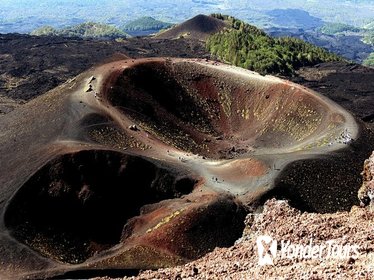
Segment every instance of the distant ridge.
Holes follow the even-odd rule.
[[[197,15],[195,17],[167,30],[156,35],[155,38],[164,39],[173,39],[181,37],[181,36],[186,37],[194,38],[200,40],[205,41],[209,36],[222,30],[226,27],[230,27],[228,23],[210,16],[202,15]]]
[[[88,22],[76,25],[67,27],[60,29],[56,29],[50,26],[44,26],[35,30],[31,32],[31,35],[38,36],[50,36],[73,37],[85,38],[108,39],[126,38],[130,36],[121,30],[111,25],[93,22]]]
[[[141,17],[124,25],[123,30],[127,32],[130,31],[140,31],[153,30],[157,31],[163,29],[170,28],[173,24],[157,20],[152,17]]]

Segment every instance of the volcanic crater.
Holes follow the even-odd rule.
[[[345,171],[345,159],[350,157],[349,153],[342,152],[350,149],[352,141],[360,142],[359,126],[351,115],[334,102],[302,86],[271,76],[264,76],[245,70],[212,61],[195,59],[151,58],[118,61],[93,68],[5,116],[1,125],[0,150],[3,160],[0,166],[6,176],[0,174],[0,183],[5,187],[0,197],[3,213],[0,247],[5,248],[0,255],[3,273],[33,278],[54,276],[70,271],[114,269],[148,269],[180,264],[202,256],[216,247],[229,246],[243,233],[245,215],[257,205],[263,195],[275,187],[290,164],[329,158],[347,174],[341,176],[358,176]],[[288,179],[298,185],[305,177],[296,175]],[[323,211],[336,211],[336,205],[327,204]],[[297,172],[301,174],[310,167],[299,164]],[[355,198],[351,196],[343,207],[351,206]],[[316,190],[327,186],[315,185]]]

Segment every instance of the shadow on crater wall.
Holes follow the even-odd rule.
[[[6,226],[10,228],[16,238],[30,246],[42,254],[64,262],[75,263],[82,262],[94,254],[119,243],[123,227],[128,219],[139,214],[140,208],[144,205],[157,202],[166,199],[179,197],[192,191],[195,181],[187,177],[179,178],[177,174],[158,167],[150,162],[138,157],[134,157],[110,151],[93,150],[64,155],[50,162],[34,175],[22,188],[13,199],[6,212],[5,219]]]

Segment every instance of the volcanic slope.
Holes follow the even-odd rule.
[[[156,35],[155,38],[160,39],[177,39],[181,37],[187,37],[187,38],[191,37],[199,40],[204,41],[211,35],[231,26],[228,23],[213,17],[204,15],[197,15],[197,16],[178,25],[162,32]]]
[[[92,69],[5,115],[0,124],[1,187],[0,206],[2,211],[0,243],[0,275],[4,278],[43,278],[70,272],[122,269],[143,269],[177,265],[202,256],[216,247],[229,246],[242,234],[246,212],[282,177],[284,167],[294,161],[318,160],[334,152],[332,162],[346,172],[346,158],[351,156],[351,140],[361,141],[358,126],[351,115],[338,105],[318,94],[296,84],[269,76],[264,77],[253,72],[206,60],[150,58],[112,62]],[[330,212],[342,205],[326,204]],[[302,175],[309,168],[302,165],[298,170]],[[290,180],[297,185],[299,177],[294,175]],[[353,176],[350,169],[341,176]],[[324,176],[325,170],[316,169],[320,176]],[[348,197],[347,206],[353,205],[352,198]],[[313,186],[317,189],[324,188],[325,184]],[[325,204],[323,196],[319,202]]]

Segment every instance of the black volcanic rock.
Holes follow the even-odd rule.
[[[108,59],[117,53],[121,53],[129,57],[171,56],[176,57],[203,57],[208,55],[203,44],[197,41],[189,40],[185,39],[173,41],[165,40],[156,40],[148,38],[134,38],[120,42],[112,41],[85,40],[77,38],[45,37],[40,37],[16,34],[0,34],[0,94],[7,97],[18,100],[29,100],[53,88],[87,69]]]
[[[316,90],[339,104],[354,114],[358,118],[367,123],[374,123],[374,69],[351,63],[337,62],[333,63],[324,63],[317,65],[314,67],[307,67],[303,68],[298,71],[298,76],[293,78],[292,80],[297,83],[302,84],[307,87]]]

